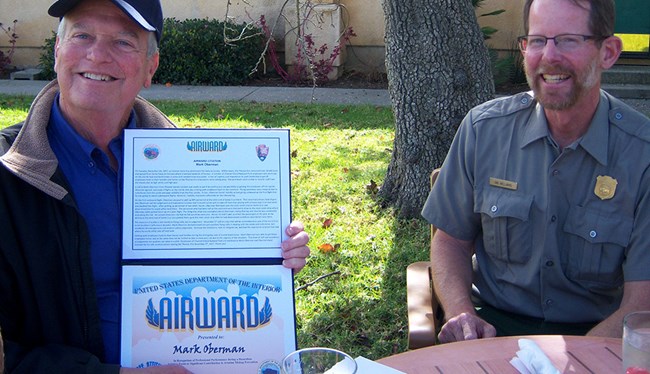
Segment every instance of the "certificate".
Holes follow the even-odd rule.
[[[178,363],[194,373],[279,373],[281,359],[296,348],[294,295],[292,270],[282,266],[281,243],[286,237],[284,230],[291,220],[290,201],[289,131],[285,129],[237,130],[209,129],[127,129],[124,136],[121,364],[125,367],[145,367]]]
[[[122,345],[121,364],[126,367],[140,368],[168,364],[179,364],[196,374],[207,373],[279,373],[282,358],[296,348],[293,291],[291,270],[280,265],[202,266],[189,266],[125,265],[123,270]]]
[[[124,136],[123,259],[254,258],[281,258],[280,244],[286,237],[284,229],[290,222],[290,198],[289,131],[285,129],[237,130],[209,129],[127,129]]]

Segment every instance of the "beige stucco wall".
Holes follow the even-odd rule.
[[[5,26],[10,25],[14,18],[18,20],[16,31],[19,37],[13,63],[20,67],[37,65],[43,42],[57,26],[57,20],[47,15],[47,9],[53,0],[0,0],[0,20]],[[348,52],[348,59],[355,59],[370,69],[383,67],[384,26],[383,11],[380,0],[340,0],[343,5],[343,23],[352,27],[357,36],[350,40],[355,53]],[[492,47],[499,49],[507,49],[514,45],[512,40],[521,33],[521,6],[521,2],[505,0],[486,0],[477,13],[485,13],[502,8],[507,11],[499,16],[479,17],[479,24],[489,25],[499,30],[489,42]],[[161,0],[165,16],[179,19],[194,18],[209,18],[224,19],[226,12],[227,0]],[[261,15],[265,15],[269,24],[273,23],[278,16],[282,0],[231,0],[229,14],[237,23],[258,20]],[[281,39],[285,32],[284,23],[280,22],[275,32],[276,38]],[[4,34],[0,32],[0,49],[6,51],[8,46],[7,39]],[[291,0],[287,6],[294,6]]]
[[[524,33],[523,31],[522,10],[523,0],[519,1],[505,0],[486,0],[476,12],[480,26],[490,26],[498,30],[487,42],[490,47],[500,50],[505,50],[516,49],[516,38]],[[498,15],[480,16],[486,14],[503,8],[506,11]]]
[[[4,27],[12,26],[13,20],[17,20],[16,27],[16,33],[18,37],[15,54],[13,60],[13,65],[28,65],[33,66],[38,64],[38,59],[41,52],[40,47],[45,39],[51,36],[51,32],[56,28],[58,23],[56,19],[47,15],[47,7],[50,3],[50,0],[32,0],[28,3],[23,0],[0,0],[0,21]],[[6,52],[8,48],[8,39],[4,33],[0,31],[0,49]]]

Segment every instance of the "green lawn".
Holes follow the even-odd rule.
[[[393,116],[390,108],[369,106],[350,106],[299,104],[250,104],[215,102],[194,103],[157,101],[156,105],[181,127],[281,127],[291,129],[292,202],[293,218],[304,222],[311,237],[312,254],[306,268],[296,276],[296,303],[299,347],[328,346],[348,352],[354,357],[361,355],[374,360],[406,349],[406,332],[405,268],[410,262],[428,259],[428,226],[421,220],[396,220],[392,210],[379,208],[372,184],[381,185],[390,159],[394,133]],[[0,96],[0,128],[24,119],[32,97]],[[325,277],[310,285],[315,279]]]

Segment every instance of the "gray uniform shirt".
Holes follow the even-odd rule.
[[[493,100],[471,110],[462,122],[422,213],[431,224],[458,239],[474,241],[476,257],[473,280],[483,300],[497,308],[554,322],[594,322],[603,320],[620,306],[623,281],[650,280],[650,120],[601,90],[600,102],[588,131],[583,137],[561,152],[550,135],[543,109],[529,93]]]

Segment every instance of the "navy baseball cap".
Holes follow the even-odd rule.
[[[110,0],[134,21],[143,28],[148,31],[155,32],[158,43],[162,35],[163,23],[163,18],[161,5],[159,0]],[[51,5],[48,11],[49,16],[61,18],[83,0],[59,0]]]

